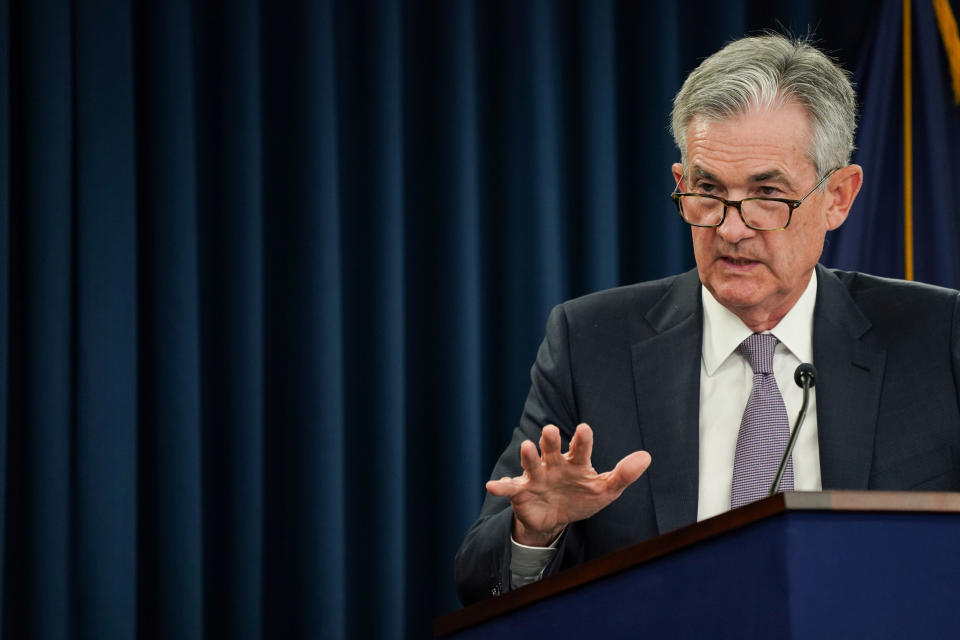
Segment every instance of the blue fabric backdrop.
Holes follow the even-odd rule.
[[[897,165],[883,109],[895,110],[897,83],[879,29],[894,29],[867,3],[703,1],[689,3],[412,1],[327,2],[52,0],[0,0],[0,628],[5,638],[425,637],[434,616],[457,608],[452,581],[452,555],[481,504],[483,481],[518,417],[549,307],[583,292],[684,270],[693,266],[687,230],[672,209],[670,164],[678,157],[666,128],[672,96],[697,61],[746,31],[781,25],[803,33],[810,27],[864,80],[867,185],[854,233],[831,242],[831,261],[883,271],[871,258],[895,249],[874,217],[902,206],[871,195],[873,176]],[[930,236],[954,253],[918,275],[957,286],[957,216],[944,208],[957,173],[937,160],[928,173],[942,186],[923,207],[945,212]],[[943,73],[942,51],[930,45],[922,77]],[[917,94],[931,114],[957,118],[932,95]],[[936,141],[940,121],[931,116],[923,123]]]

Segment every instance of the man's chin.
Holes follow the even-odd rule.
[[[755,306],[760,303],[763,297],[758,287],[751,283],[743,281],[743,279],[735,279],[740,281],[732,282],[725,281],[711,288],[711,292],[716,300],[725,307],[732,310],[737,309],[747,309]]]

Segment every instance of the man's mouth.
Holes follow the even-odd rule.
[[[757,261],[745,258],[741,258],[726,256],[721,258],[724,262],[730,266],[739,267],[747,267],[753,265],[757,263]]]

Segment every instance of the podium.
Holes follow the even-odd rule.
[[[435,619],[435,631],[438,636],[460,639],[697,637],[722,638],[960,638],[960,493],[827,491],[782,493],[593,560],[540,581]]]

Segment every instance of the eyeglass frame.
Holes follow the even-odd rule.
[[[733,207],[737,210],[742,222],[747,228],[757,231],[778,231],[785,230],[792,220],[793,213],[804,201],[827,181],[840,167],[829,170],[812,189],[798,200],[794,199],[761,197],[745,198],[737,201],[729,200],[711,194],[688,192],[679,192],[675,190],[679,187],[680,180],[670,197],[677,207],[678,213],[683,221],[688,225],[703,228],[719,228],[725,221],[728,208]],[[747,222],[742,211],[742,203],[748,201],[770,201],[788,204],[788,220],[782,227],[766,228],[754,227]],[[696,224],[689,221],[684,217],[680,200],[681,196],[689,196],[710,198],[721,202],[725,205],[720,220],[715,224]]]

